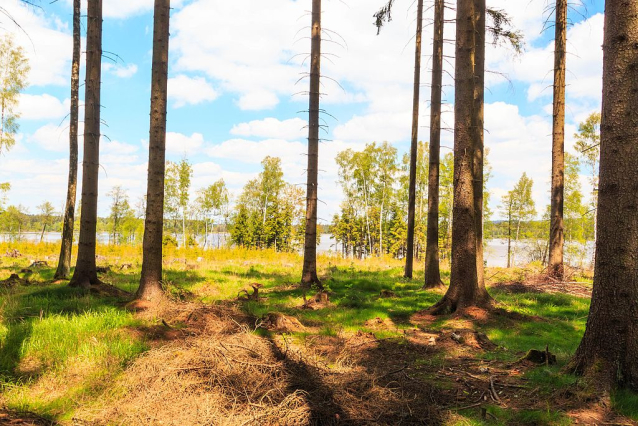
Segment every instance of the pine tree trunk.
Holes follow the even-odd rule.
[[[563,217],[564,207],[564,150],[565,128],[565,100],[566,78],[566,45],[568,0],[556,0],[555,47],[554,78],[553,113],[552,175],[551,206],[550,241],[548,274],[562,280],[564,272],[564,221]]]
[[[304,259],[301,285],[309,286],[313,284],[321,285],[317,275],[317,262],[316,258],[317,240],[317,200],[319,135],[320,125],[319,121],[320,107],[321,36],[321,0],[312,0],[311,68],[310,72],[309,109],[308,163],[307,174],[307,192],[305,238],[304,243]]]
[[[443,68],[444,19],[445,7],[444,0],[435,0],[434,34],[433,43],[431,97],[430,135],[429,158],[428,207],[425,264],[425,281],[424,288],[435,288],[443,285],[440,275],[439,250],[439,197],[440,163],[441,115],[441,107]]]
[[[382,200],[380,208],[380,213],[379,220],[380,218],[379,229],[379,257],[383,257],[383,217],[385,198],[386,197],[382,196]],[[385,193],[385,182],[384,185],[383,193]]]
[[[603,99],[601,133],[600,181],[599,185],[596,260],[592,303],[585,333],[571,365],[576,372],[593,376],[594,382],[609,390],[619,386],[626,386],[638,391],[638,255],[638,172],[635,161],[638,156],[638,80],[635,73],[638,68],[638,1],[606,1],[603,76]]]
[[[369,256],[372,256],[373,250],[373,246],[370,228],[369,217],[368,196],[367,185],[364,178],[364,189],[365,211],[365,216],[369,246]]]
[[[404,273],[405,278],[413,278],[414,249],[415,223],[416,191],[417,164],[418,150],[418,140],[420,93],[421,67],[422,35],[423,0],[418,0],[417,11],[417,20],[414,76],[413,103],[412,128],[410,155],[409,185],[408,208],[407,239],[406,261]]]
[[[475,127],[477,122],[475,61],[476,57],[476,32],[480,30],[476,22],[477,10],[481,7],[476,0],[457,0],[455,88],[455,130],[454,153],[454,195],[452,237],[451,272],[450,286],[445,296],[430,311],[434,314],[444,314],[462,310],[471,306],[487,306],[490,302],[490,298],[485,289],[478,281],[477,260],[477,214],[476,210],[474,162],[477,148]]]
[[[58,280],[63,279],[69,279],[74,231],[75,206],[77,191],[78,157],[78,131],[79,109],[79,90],[81,43],[81,0],[74,0],[73,7],[73,44],[72,63],[71,86],[71,103],[70,112],[69,135],[70,154],[69,157],[69,171],[67,197],[63,222],[63,230],[59,260],[54,279]]]
[[[520,232],[520,228],[521,222],[520,217],[519,215],[519,219],[517,222],[517,227],[516,232],[514,245],[514,249],[512,253],[512,262],[513,266],[516,266],[516,256],[518,245]]]
[[[152,300],[163,295],[161,284],[162,278],[162,262],[164,210],[164,196],[167,96],[169,40],[170,0],[155,0],[154,15],[153,56],[151,93],[151,106],[147,200],[147,204],[143,245],[143,258],[141,279],[137,294],[137,299]]]
[[[187,244],[186,225],[186,210],[187,209],[183,208],[182,215],[182,224],[183,242],[183,246],[185,250],[187,248]]]
[[[511,261],[511,256],[512,252],[511,248],[512,226],[511,227],[512,222],[511,201],[510,202],[508,218],[508,236],[507,257],[507,266],[508,270],[512,266]]]
[[[100,108],[102,37],[102,0],[88,0],[87,25],[85,101],[84,150],[82,186],[81,213],[81,221],[77,263],[70,285],[78,287],[88,288],[92,285],[99,284],[96,268],[96,237],[99,165],[100,125]]]
[[[478,284],[485,292],[484,267],[483,228],[484,156],[484,102],[485,58],[486,12],[486,0],[475,0],[475,23],[476,27],[475,38],[475,66],[474,73],[475,77],[474,100],[474,141],[475,145],[473,166],[474,170],[474,202],[476,229],[476,241],[477,247],[476,251],[477,273]]]
[[[206,218],[204,218],[205,230],[205,235],[203,247],[205,249],[207,249],[208,245],[208,222]]]

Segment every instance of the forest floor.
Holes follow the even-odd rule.
[[[473,310],[462,316],[430,317],[423,312],[442,296],[443,290],[421,291],[423,271],[418,269],[414,280],[402,279],[402,263],[391,259],[348,260],[320,257],[320,273],[330,301],[314,301],[297,287],[301,261],[298,255],[236,250],[167,252],[165,286],[171,298],[157,308],[139,311],[129,304],[139,278],[141,257],[138,247],[99,247],[98,265],[108,267],[100,279],[120,290],[121,297],[83,293],[53,279],[57,245],[0,244],[0,424],[16,425],[333,425],[564,425],[573,424],[638,425],[638,394],[618,392],[605,401],[598,399],[594,385],[564,372],[564,367],[580,341],[588,314],[591,275],[575,273],[568,284],[542,281],[539,269],[488,269],[489,291],[498,303],[493,311]],[[544,352],[546,348],[557,357],[554,365],[521,360],[531,348]],[[244,300],[255,282],[262,285],[258,300]],[[19,257],[4,257],[16,248]],[[31,266],[36,261],[46,261],[49,265]],[[5,281],[14,273],[19,279]]]

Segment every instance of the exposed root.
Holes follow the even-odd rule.
[[[263,288],[263,285],[259,283],[254,283],[250,284],[253,289],[253,294],[249,293],[246,289],[240,291],[237,296],[237,300],[242,301],[254,301],[258,302],[260,300],[259,291],[260,288]],[[239,296],[243,293],[246,295],[243,297]]]
[[[270,313],[265,315],[262,319],[261,327],[272,331],[283,332],[297,332],[305,330],[305,328],[298,319],[279,313]]]
[[[529,350],[525,356],[519,359],[518,363],[519,362],[529,361],[535,364],[552,365],[556,364],[557,360],[555,355],[550,352],[546,347],[545,351],[535,350],[536,349]]]
[[[106,266],[102,267],[98,266],[97,268],[96,266],[96,272],[99,274],[106,274],[111,272],[111,268],[110,266]]]
[[[445,285],[441,279],[439,278],[437,281],[431,282],[426,281],[423,287],[422,286],[422,290],[432,290],[441,289],[445,287]]]
[[[330,303],[328,293],[324,292],[320,292],[316,294],[316,295],[309,299],[307,299],[301,307],[303,309],[317,310],[326,308],[330,306]]]

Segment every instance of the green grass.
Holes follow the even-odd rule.
[[[572,424],[571,420],[563,413],[550,410],[509,410],[496,406],[489,406],[485,406],[486,412],[486,418],[482,420],[479,408],[462,410],[452,424],[456,426],[466,425],[487,426],[530,425],[539,426],[559,426]]]
[[[615,410],[621,414],[626,416],[638,422],[638,394],[627,390],[621,390],[616,392],[612,396],[612,403]]]
[[[34,270],[29,279],[32,285],[0,290],[0,403],[14,409],[32,411],[42,416],[60,421],[69,420],[82,404],[99,404],[99,397],[132,360],[149,348],[139,333],[132,333],[131,329],[145,324],[124,309],[121,300],[84,294],[63,284],[51,284],[55,266]],[[188,253],[177,251],[166,256],[177,260],[165,268],[165,286],[175,297],[209,303],[237,298],[239,292],[256,282],[263,285],[260,302],[244,302],[243,309],[257,318],[274,311],[297,317],[308,329],[290,337],[302,340],[312,335],[341,336],[361,331],[372,332],[379,338],[395,337],[401,339],[405,330],[417,327],[409,320],[413,314],[428,308],[442,296],[440,292],[422,291],[423,270],[416,270],[414,280],[402,279],[402,262],[386,259],[356,261],[320,258],[321,276],[330,295],[331,307],[318,310],[301,310],[304,294],[297,284],[301,271],[301,258],[295,254],[280,254],[269,251],[249,252],[243,250],[195,251]],[[482,420],[480,410],[472,409],[455,414],[450,424],[498,425],[502,424],[557,425],[570,424],[565,414],[551,408],[552,392],[578,386],[578,378],[563,373],[562,368],[577,348],[584,331],[589,305],[587,299],[558,294],[512,294],[493,288],[490,293],[509,315],[494,315],[485,322],[474,321],[470,326],[485,333],[499,348],[477,355],[478,359],[514,362],[530,349],[544,349],[546,344],[557,355],[559,365],[532,369],[525,375],[526,385],[538,390],[537,396],[549,408],[529,410],[511,410],[493,406],[487,407],[492,416]],[[132,263],[132,270],[115,268],[101,279],[126,291],[135,292],[139,278],[139,248],[100,247],[99,252],[108,259],[102,264]],[[0,281],[28,266],[28,260],[55,254],[58,248],[52,245],[20,245],[25,257],[17,259],[0,258]],[[638,395],[624,391],[613,394],[613,405],[618,412],[638,420]],[[414,365],[423,369],[445,367],[451,358],[444,351],[417,360]],[[459,326],[459,319],[441,318],[424,327],[432,331]],[[454,386],[425,370],[418,377],[431,381],[443,391]],[[391,321],[394,326],[383,329],[367,326],[366,322],[376,318]],[[499,280],[509,275],[524,276],[524,271],[504,272]],[[383,290],[394,292],[395,297],[381,298]],[[0,253],[8,249],[0,244]],[[444,273],[445,282],[450,274]]]
[[[65,418],[80,401],[95,396],[126,364],[148,348],[147,344],[134,334],[129,332],[129,328],[140,325],[140,321],[121,307],[118,300],[82,294],[64,284],[22,286],[0,292],[0,386],[3,402],[11,409],[33,411],[46,418]]]
[[[509,311],[520,315],[520,319],[496,322],[482,329],[493,342],[506,348],[513,353],[525,352],[530,349],[544,349],[547,344],[551,352],[557,355],[559,363],[564,363],[575,351],[585,330],[586,320],[589,308],[589,300],[561,294],[538,294],[534,293],[508,294],[492,289],[492,294],[498,302],[500,306]]]

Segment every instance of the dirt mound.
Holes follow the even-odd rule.
[[[303,309],[316,310],[323,309],[329,307],[330,303],[328,293],[324,292],[319,292],[311,298],[305,301],[301,308]]]
[[[571,295],[577,297],[590,298],[592,293],[592,288],[585,283],[573,282],[556,282],[549,280],[544,276],[531,277],[523,282],[502,283],[491,287],[505,292],[514,294],[529,293],[554,293]]]
[[[269,313],[262,318],[262,322],[261,327],[272,331],[283,332],[297,332],[305,330],[305,328],[301,322],[297,319],[280,313]]]
[[[121,424],[152,425],[265,425],[340,424],[440,424],[440,414],[430,392],[423,392],[424,384],[407,375],[416,373],[407,367],[406,357],[413,357],[424,350],[387,340],[379,340],[370,334],[361,334],[348,339],[322,335],[316,339],[299,341],[289,336],[260,337],[253,332],[254,320],[230,306],[205,307],[184,304],[171,306],[162,313],[169,325],[181,323],[183,337],[154,348],[133,362],[118,382],[101,397],[102,410],[89,407],[77,413],[76,418],[94,425]],[[390,355],[390,362],[380,354]]]
[[[16,274],[12,274],[8,279],[1,281],[0,282],[0,287],[11,288],[18,285],[27,285],[29,284],[28,280],[23,279],[21,278]]]
[[[5,257],[12,258],[17,258],[22,257],[22,254],[16,249],[10,249],[5,253]]]
[[[382,319],[378,317],[376,317],[376,318],[368,320],[364,323],[366,327],[376,329],[376,328],[385,329],[395,329],[397,328],[395,323],[389,318]]]
[[[8,426],[52,426],[56,425],[56,423],[32,413],[24,412],[16,412],[10,411],[0,408],[0,424]]]
[[[180,331],[184,337],[153,349],[135,361],[128,369],[107,398],[111,400],[100,413],[80,413],[79,418],[101,425],[111,424],[174,425],[228,424],[303,424],[308,422],[308,414],[304,407],[304,395],[300,392],[287,392],[283,367],[276,357],[270,342],[253,334],[249,325],[241,323],[246,317],[227,308],[187,306],[174,304],[163,313],[174,324],[181,320],[186,327]]]

